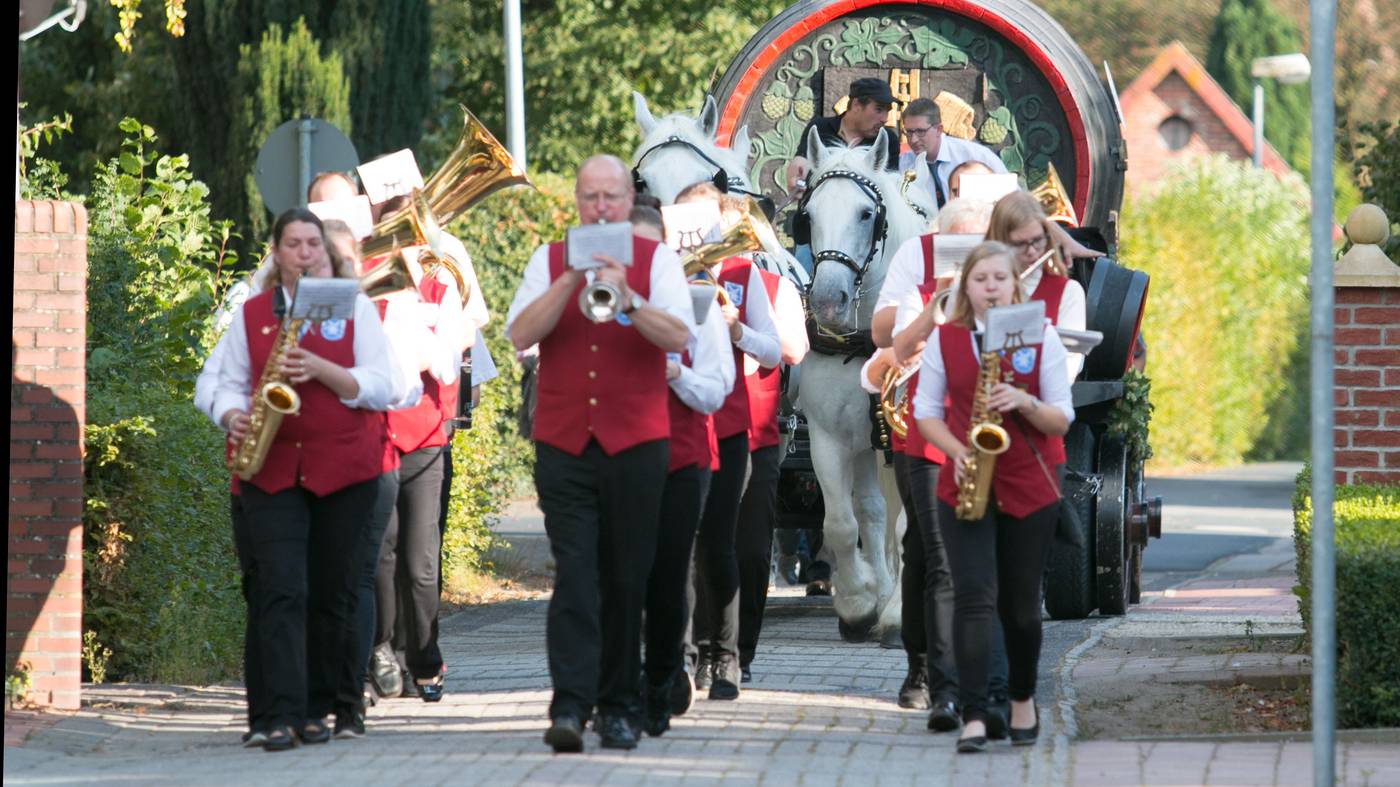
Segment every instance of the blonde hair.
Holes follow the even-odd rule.
[[[963,264],[959,278],[953,311],[948,322],[971,330],[975,329],[975,315],[967,291],[971,273],[978,264],[986,260],[1001,257],[1006,260],[1013,280],[1012,287],[1012,303],[1020,303],[1022,299],[1020,289],[1016,281],[1016,267],[1011,247],[997,241],[984,241],[972,250]]]
[[[360,261],[360,248],[359,241],[351,227],[344,221],[337,219],[331,219],[324,222],[323,231],[326,241],[326,247],[331,260],[335,278],[350,278],[356,276],[357,265]],[[349,258],[342,258],[336,243],[332,242],[333,239],[338,240],[348,240],[353,255]]]
[[[986,239],[1009,244],[1011,234],[1025,225],[1035,223],[1041,226],[1047,237],[1047,244],[1057,252],[1047,264],[1047,268],[1059,275],[1065,275],[1066,269],[1064,262],[1069,257],[1052,232],[1052,225],[1036,197],[1024,190],[1010,193],[998,200],[992,212]]]

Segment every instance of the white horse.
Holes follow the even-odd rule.
[[[707,95],[698,118],[677,112],[655,120],[642,94],[633,92],[635,118],[643,138],[632,158],[633,171],[647,193],[656,197],[664,205],[674,204],[677,195],[686,187],[700,181],[711,181],[736,194],[755,194],[748,174],[747,163],[752,147],[747,126],[742,127],[733,135],[729,148],[719,147],[715,141],[719,112],[713,97]],[[755,256],[755,261],[768,272],[789,277],[802,290],[810,283],[806,272],[789,252],[778,244],[776,237],[761,237],[764,252]]]
[[[857,379],[866,356],[854,353],[826,354],[815,350],[807,356],[798,403],[808,419],[811,454],[825,504],[824,541],[834,560],[834,602],[842,638],[861,641],[876,632],[883,643],[897,647],[901,608],[899,586],[898,517],[886,517],[886,498],[879,483],[882,460],[871,446],[871,406]],[[810,225],[810,244],[814,260],[808,304],[820,330],[851,341],[869,332],[874,309],[890,258],[905,241],[925,231],[927,221],[902,194],[900,175],[883,169],[888,153],[885,134],[871,148],[827,148],[813,128],[807,143],[814,157],[803,205]],[[920,180],[931,176],[921,157],[915,168]],[[918,180],[908,190],[913,198],[928,191]],[[934,214],[934,205],[918,204],[928,217]]]

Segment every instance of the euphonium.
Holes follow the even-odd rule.
[[[400,250],[395,250],[385,261],[360,276],[358,280],[361,289],[372,301],[397,292],[414,288],[413,276]]]
[[[283,360],[291,349],[297,346],[303,319],[288,319],[283,322],[255,389],[249,415],[248,433],[230,457],[229,468],[241,480],[246,481],[260,473],[284,415],[299,413],[300,396],[280,371]]]
[[[1047,170],[1046,179],[1029,193],[1035,197],[1051,220],[1078,227],[1078,220],[1069,194],[1060,178],[1054,164],[1050,163]]]
[[[1010,445],[1009,435],[1001,425],[1001,413],[987,407],[991,391],[1001,378],[1001,360],[997,353],[981,353],[981,364],[970,416],[970,424],[967,439],[969,457],[963,471],[957,494],[956,518],[966,520],[980,520],[986,512],[997,455],[1006,451]]]
[[[744,213],[740,219],[726,229],[719,240],[683,250],[680,255],[685,277],[702,276],[696,281],[714,285],[721,305],[728,305],[729,299],[724,290],[710,274],[710,267],[732,256],[760,250],[762,246],[756,222],[767,222],[762,218],[755,219],[753,213]]]
[[[901,388],[918,368],[916,363],[905,368],[892,364],[885,372],[882,379],[880,398],[881,412],[892,433],[900,439],[906,439],[909,427],[908,419],[909,409],[908,392],[907,388]]]

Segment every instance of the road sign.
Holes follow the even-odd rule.
[[[329,171],[348,172],[358,166],[360,160],[353,144],[337,127],[321,119],[304,117],[285,122],[270,134],[259,151],[255,167],[255,181],[264,203],[272,213],[277,214],[290,208],[305,205],[307,187],[316,174]]]

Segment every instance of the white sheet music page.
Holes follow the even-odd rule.
[[[360,292],[359,282],[353,279],[325,278],[303,278],[298,284],[293,301],[291,318],[302,319],[318,322],[329,320],[353,320],[356,297]]]
[[[333,200],[312,202],[306,207],[322,221],[339,220],[347,224],[357,239],[367,238],[373,231],[373,221],[369,197],[361,195]]]
[[[982,346],[983,352],[1007,350],[1029,345],[1040,345],[1043,340],[1045,324],[1045,305],[1043,301],[1031,301],[1024,303],[990,309],[986,312],[984,337]]]
[[[936,234],[934,238],[934,273],[936,278],[950,277],[958,273],[972,250],[984,240],[984,236],[976,234]]]
[[[604,255],[625,266],[632,265],[633,231],[630,221],[579,226],[569,229],[566,235],[566,262],[572,269],[585,270],[600,268],[604,264],[595,259],[593,255]]]
[[[718,200],[706,200],[665,206],[661,208],[666,235],[666,245],[679,252],[717,241],[721,239],[721,213]]]

